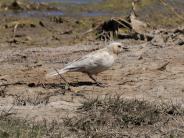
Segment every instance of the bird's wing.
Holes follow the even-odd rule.
[[[75,62],[79,62],[88,58],[91,57],[95,56],[97,53],[97,55],[105,50],[107,48],[102,48],[104,49],[100,49],[96,51],[94,51],[88,54],[73,61],[65,65],[67,66]]]
[[[78,59],[66,65],[65,68],[75,70],[73,71],[83,68],[93,68],[101,64],[102,64],[102,63],[104,59],[104,56],[105,58],[108,54],[108,52],[104,50],[100,50],[93,52]]]

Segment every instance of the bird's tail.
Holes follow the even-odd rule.
[[[46,73],[46,78],[50,78],[57,75],[62,74],[69,71],[67,70],[69,69],[62,69],[60,70],[54,71],[47,74]]]

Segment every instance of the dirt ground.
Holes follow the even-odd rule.
[[[4,17],[0,25],[0,108],[1,112],[9,112],[10,116],[25,119],[31,121],[41,121],[45,120],[49,121],[56,120],[62,123],[62,118],[68,116],[74,116],[77,114],[76,109],[85,101],[92,97],[104,97],[108,95],[121,95],[122,98],[129,99],[138,99],[156,103],[179,104],[183,107],[184,89],[184,31],[183,26],[166,29],[158,29],[154,38],[151,42],[128,39],[122,40],[118,40],[128,47],[129,51],[120,55],[118,60],[112,68],[98,75],[97,77],[99,81],[111,85],[104,88],[96,86],[85,74],[79,73],[67,73],[63,75],[71,85],[71,90],[65,89],[65,82],[59,77],[51,79],[46,79],[45,74],[50,70],[62,68],[65,64],[90,52],[106,46],[106,42],[95,40],[93,35],[81,36],[79,35],[91,27],[87,26],[83,20],[60,17],[55,18],[47,17],[28,19],[22,19],[16,17],[12,18]],[[15,27],[18,20],[19,26]]]

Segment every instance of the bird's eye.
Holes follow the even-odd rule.
[[[121,45],[118,45],[118,48],[121,48]]]

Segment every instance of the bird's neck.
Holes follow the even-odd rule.
[[[117,58],[118,54],[117,52],[112,49],[108,49],[108,52],[115,58]]]
[[[115,57],[119,55],[118,54],[117,50],[112,47],[109,47],[108,50],[109,53]]]

